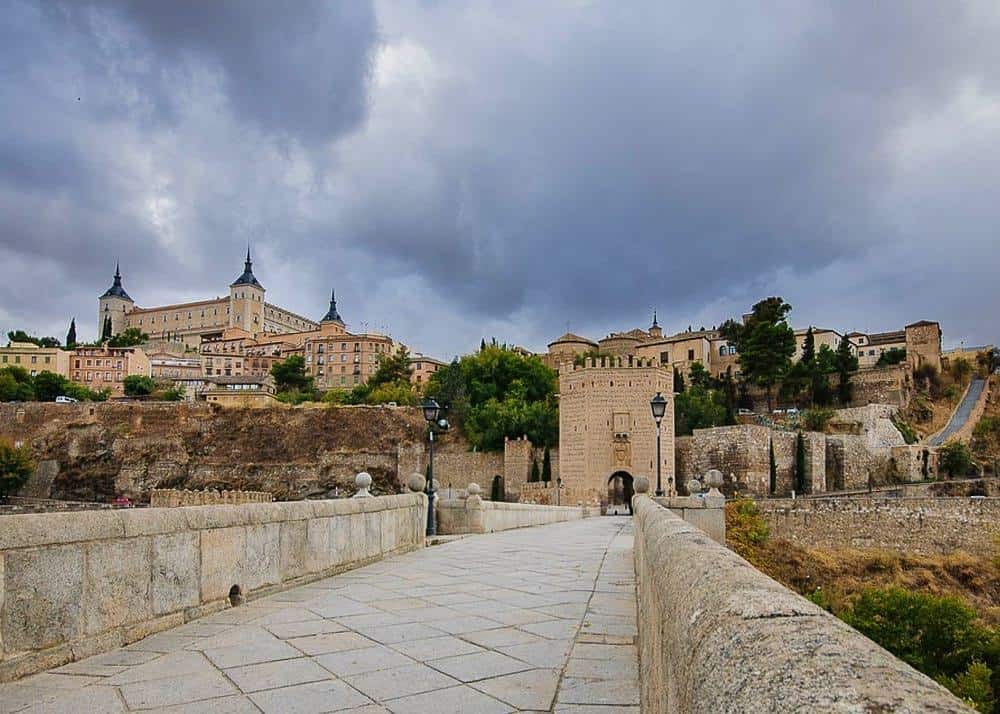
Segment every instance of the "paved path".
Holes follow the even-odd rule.
[[[981,395],[986,384],[984,379],[974,379],[961,402],[949,421],[944,430],[930,439],[930,445],[939,446],[945,443],[951,436],[964,427]]]
[[[590,713],[638,712],[635,588],[630,518],[605,517],[468,538],[414,552],[224,611],[120,649],[0,687],[0,711],[91,713],[129,711],[298,714],[315,712],[464,714],[542,711]]]

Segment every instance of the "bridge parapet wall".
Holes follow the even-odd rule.
[[[438,521],[438,532],[443,535],[489,533],[525,527],[544,525],[601,515],[599,506],[551,506],[520,503],[483,501],[478,495],[464,499],[440,500],[435,504]]]
[[[741,558],[645,495],[635,497],[635,552],[638,587],[641,704],[643,713],[668,713],[802,711],[851,712],[864,711],[969,712],[968,708],[928,677],[922,675],[828,613],[759,572]]]
[[[251,598],[315,580],[424,545],[426,496],[411,494],[353,499],[15,515],[0,518],[0,681],[6,681],[128,644],[158,632]]]

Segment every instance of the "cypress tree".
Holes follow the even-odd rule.
[[[684,379],[677,367],[673,367],[673,375],[674,393],[683,393],[685,390],[685,384]]]
[[[551,480],[551,462],[550,449],[547,445],[544,450],[542,471],[541,472],[541,478],[543,482],[549,483]]]
[[[75,347],[77,339],[76,333],[75,320],[75,316],[71,321],[71,322],[66,338],[65,344],[67,349],[72,349]]]
[[[480,351],[484,351],[486,349],[486,345],[485,338],[481,339]]]
[[[796,443],[795,478],[795,484],[796,492],[802,494],[806,493],[806,461],[804,439],[802,432],[798,432]]]
[[[842,406],[848,407],[852,397],[853,387],[850,381],[850,371],[857,368],[857,358],[852,355],[850,348],[850,343],[845,337],[840,341],[836,354],[839,380],[838,383],[838,396]]]
[[[769,474],[770,480],[769,487],[769,491],[772,495],[776,492],[777,480],[777,474],[775,454],[774,455],[773,439],[769,443]]]
[[[104,323],[101,337],[101,341],[109,340],[112,336],[112,325],[110,316],[106,316]]]
[[[538,482],[540,474],[539,473],[539,468],[536,460],[533,459],[529,478],[529,482]]]

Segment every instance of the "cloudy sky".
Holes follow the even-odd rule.
[[[939,319],[948,344],[997,342],[1000,199],[1000,3],[919,1],[890,3],[791,0],[766,3],[560,0],[331,2],[0,0],[0,328],[63,336],[73,314],[84,339],[96,334],[96,302],[120,259],[127,289],[140,307],[222,295],[240,272],[247,242],[270,301],[318,319],[334,286],[350,328],[387,330],[417,350],[444,357],[470,350],[489,335],[537,349],[568,329],[595,337],[648,323],[655,307],[666,330],[719,323],[766,295],[779,294],[794,305],[794,324],[877,331],[920,319]]]

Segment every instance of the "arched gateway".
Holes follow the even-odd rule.
[[[631,513],[631,500],[634,493],[633,478],[627,471],[617,471],[610,476],[607,483],[607,512],[618,514]]]

